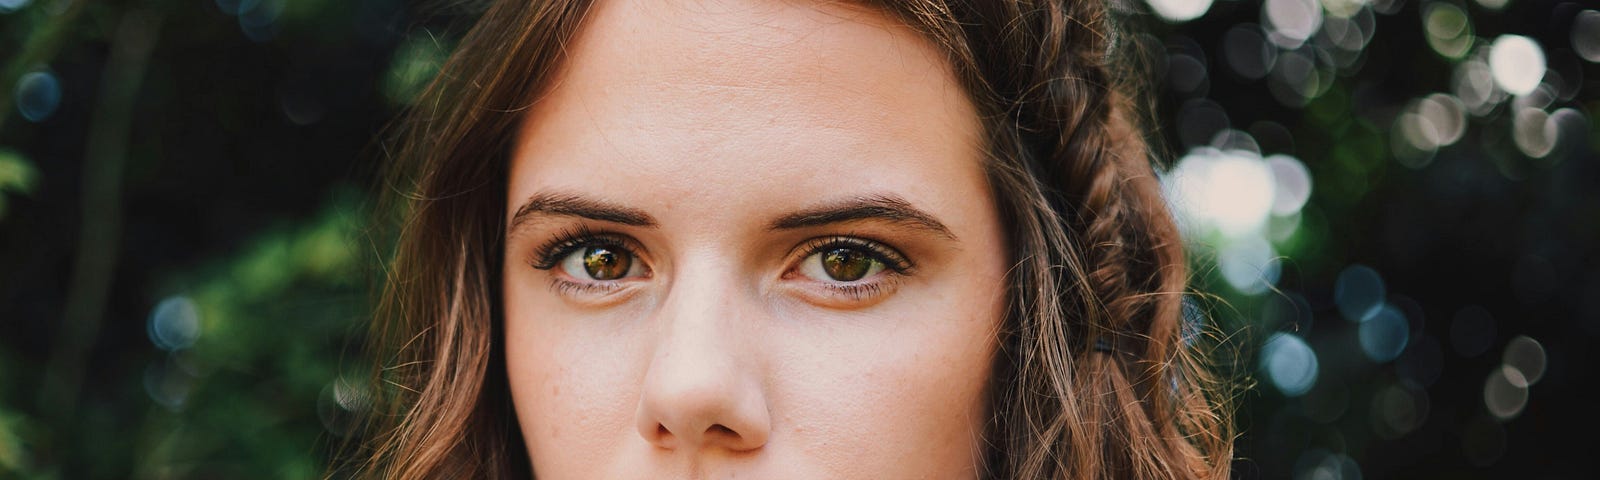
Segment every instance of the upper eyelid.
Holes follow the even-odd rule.
[[[527,262],[535,268],[542,269],[552,268],[573,251],[584,246],[592,246],[596,244],[618,246],[637,259],[645,259],[641,253],[642,249],[638,242],[625,235],[609,232],[591,232],[586,229],[581,229],[576,232],[565,232],[531,251]]]
[[[862,247],[875,256],[884,257],[885,263],[892,270],[902,273],[908,273],[914,270],[917,265],[911,258],[898,249],[885,242],[859,235],[851,234],[849,235],[832,235],[812,238],[802,243],[799,248],[799,260],[803,260],[819,252],[826,247],[841,243]]]

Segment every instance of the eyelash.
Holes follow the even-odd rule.
[[[561,231],[556,237],[534,250],[528,261],[529,265],[539,270],[550,270],[559,264],[562,259],[579,249],[600,246],[615,246],[620,247],[633,257],[638,259],[637,250],[630,239],[624,236],[605,232],[597,233],[590,231],[586,226]]]
[[[881,242],[851,235],[835,235],[826,237],[821,237],[806,241],[801,245],[799,258],[804,259],[828,249],[844,247],[865,251],[875,259],[883,263],[887,269],[899,274],[909,274],[916,267],[907,257],[895,249]]]

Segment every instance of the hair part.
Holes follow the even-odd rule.
[[[1232,459],[1231,392],[1186,333],[1182,304],[1188,277],[1181,238],[1163,202],[1146,141],[1134,120],[1134,84],[1117,84],[1111,34],[1117,30],[1101,2],[1060,0],[953,1],[871,0],[864,3],[891,13],[941,47],[981,115],[988,144],[987,172],[1012,253],[1007,316],[995,336],[999,346],[992,382],[983,471],[990,478],[1225,478]],[[590,1],[495,2],[481,17],[396,131],[402,142],[389,169],[390,206],[403,217],[370,337],[370,351],[377,356],[375,408],[366,437],[348,467],[362,477],[414,479],[441,477],[525,478],[532,474],[510,405],[500,328],[499,274],[510,141],[525,110],[553,77]]]

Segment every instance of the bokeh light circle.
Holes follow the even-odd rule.
[[[1378,311],[1384,305],[1386,288],[1381,276],[1373,269],[1364,265],[1355,264],[1345,268],[1336,279],[1334,295],[1336,304],[1343,317],[1352,322],[1363,322]]]
[[[1409,324],[1404,315],[1397,309],[1391,306],[1385,305],[1362,321],[1358,330],[1359,343],[1364,354],[1371,360],[1378,363],[1386,363],[1398,357],[1408,344],[1410,331]]]
[[[1423,98],[1416,103],[1416,113],[1421,117],[1427,120],[1433,128],[1436,135],[1428,140],[1437,147],[1452,145],[1462,138],[1466,130],[1466,115],[1465,108],[1460,101],[1450,95],[1436,93]]]
[[[146,367],[142,382],[147,395],[156,403],[174,412],[183,409],[187,403],[194,386],[194,378],[177,365],[175,361],[170,356],[153,362]]]
[[[46,71],[35,71],[24,74],[20,77],[15,88],[14,95],[16,107],[21,115],[26,119],[32,122],[40,122],[51,116],[57,109],[62,98],[62,89],[59,81],[53,73]]]
[[[1490,47],[1489,65],[1497,86],[1514,95],[1524,95],[1533,91],[1538,86],[1545,75],[1547,67],[1544,51],[1533,39],[1524,36],[1507,34],[1499,36]]]
[[[160,301],[149,316],[147,327],[147,332],[151,341],[160,349],[170,351],[187,348],[193,345],[200,335],[201,331],[198,309],[193,301],[183,296],[173,296]]]
[[[1320,448],[1303,451],[1296,461],[1294,469],[1296,473],[1294,478],[1310,480],[1360,480],[1362,476],[1359,465],[1354,459],[1343,453],[1333,453]]]
[[[1381,438],[1394,439],[1404,436],[1423,424],[1429,413],[1430,402],[1426,390],[1408,388],[1398,384],[1390,384],[1380,389],[1374,396],[1370,409],[1373,429]]]
[[[316,410],[319,418],[328,432],[341,437],[354,432],[361,422],[361,418],[371,406],[371,395],[364,389],[359,387],[360,383],[343,377],[339,377],[328,383],[319,395]]]
[[[1259,26],[1252,24],[1244,24],[1231,27],[1222,37],[1221,57],[1233,72],[1247,79],[1256,80],[1263,78],[1271,71],[1277,55],[1277,50],[1262,33]]]
[[[1208,86],[1208,72],[1203,62],[1193,56],[1181,53],[1174,53],[1168,56],[1168,65],[1166,70],[1167,84],[1172,91],[1179,93],[1199,96],[1203,96]]]
[[[1312,183],[1309,171],[1305,165],[1298,159],[1287,155],[1278,154],[1267,156],[1266,160],[1275,180],[1274,196],[1271,210],[1272,214],[1282,216],[1293,215],[1301,210],[1310,197],[1312,190]]]
[[[1463,58],[1470,51],[1475,39],[1470,19],[1466,11],[1456,5],[1446,2],[1431,2],[1424,5],[1422,11],[1422,19],[1428,42],[1435,52],[1442,56],[1453,59]]]
[[[1152,11],[1165,20],[1172,22],[1182,22],[1192,20],[1201,16],[1211,7],[1213,0],[1146,0]]]
[[[1228,239],[1238,239],[1255,235],[1263,231],[1273,206],[1276,180],[1267,163],[1253,152],[1238,150],[1222,150],[1212,147],[1199,147],[1184,156],[1167,176],[1164,191],[1181,227],[1191,235],[1213,231]]]
[[[1487,50],[1481,49],[1476,53],[1461,62],[1452,73],[1452,89],[1457,99],[1461,101],[1473,116],[1482,117],[1488,115],[1497,106],[1507,98],[1508,94],[1496,87],[1487,59]]]
[[[1552,142],[1552,153],[1546,157],[1557,157],[1560,152],[1569,150],[1585,148],[1590,129],[1590,124],[1587,116],[1576,109],[1569,107],[1564,107],[1551,112],[1546,121],[1545,129]]]
[[[1260,368],[1266,372],[1267,379],[1283,394],[1290,397],[1300,396],[1308,391],[1316,384],[1319,368],[1317,355],[1304,340],[1295,335],[1279,332],[1273,334],[1264,345],[1261,351]]]
[[[1485,405],[1491,414],[1503,421],[1512,419],[1521,413],[1528,401],[1527,379],[1516,369],[1502,366],[1493,370],[1486,381],[1484,389],[1484,399]]]
[[[1410,148],[1423,152],[1432,152],[1438,148],[1437,139],[1441,137],[1440,129],[1434,125],[1432,120],[1416,112],[1414,108],[1409,108],[1397,118],[1397,130],[1400,137]]]
[[[0,13],[8,13],[13,12],[25,7],[32,2],[30,0],[0,0]]]
[[[1519,151],[1531,158],[1543,158],[1553,150],[1556,144],[1558,129],[1552,127],[1549,114],[1538,108],[1523,108],[1516,111],[1512,124],[1512,137]]]
[[[1249,236],[1226,243],[1218,253],[1218,264],[1220,272],[1225,280],[1237,290],[1248,295],[1255,295],[1266,293],[1278,280],[1281,274],[1281,267],[1275,251],[1267,240],[1258,236]]]
[[[1317,0],[1266,0],[1262,7],[1263,25],[1268,29],[1268,38],[1281,47],[1291,49],[1300,47],[1321,27],[1323,20],[1323,9]]]
[[[1261,152],[1260,146],[1257,142],[1249,133],[1239,130],[1230,128],[1219,132],[1213,137],[1210,143],[1211,146],[1224,151],[1234,151],[1259,156]]]
[[[1245,155],[1224,153],[1216,158],[1211,166],[1208,177],[1213,186],[1208,204],[1213,208],[1213,219],[1220,230],[1231,236],[1240,236],[1260,229],[1272,207],[1275,183],[1272,173],[1261,159]]]
[[[1509,342],[1502,356],[1502,361],[1505,366],[1517,370],[1519,376],[1515,378],[1507,377],[1512,380],[1521,380],[1516,385],[1525,388],[1538,382],[1544,375],[1547,363],[1547,357],[1544,348],[1538,341],[1526,336],[1518,336]]]
[[[1371,0],[1321,0],[1322,6],[1325,12],[1330,16],[1340,18],[1348,18],[1354,16],[1371,3]]]
[[[1600,63],[1600,11],[1590,10],[1585,10],[1578,13],[1574,19],[1570,33],[1573,50],[1583,59],[1590,62]]]
[[[1358,7],[1348,14],[1335,13],[1329,9],[1329,14],[1325,19],[1318,38],[1336,47],[1340,54],[1358,53],[1366,47],[1375,33],[1375,19],[1370,9]],[[1341,55],[1340,60],[1340,67],[1349,67],[1356,64],[1352,63],[1360,57],[1356,55]]]
[[[1510,0],[1476,0],[1477,3],[1485,8],[1493,10],[1498,10],[1504,8]]]

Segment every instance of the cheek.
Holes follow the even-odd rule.
[[[513,297],[509,288],[505,303],[506,367],[513,405],[522,434],[536,469],[542,472],[582,473],[584,466],[615,457],[624,437],[633,434],[633,399],[637,399],[637,381],[632,376],[632,361],[626,354],[628,339],[617,337],[595,338],[579,328],[582,324],[563,317],[561,310],[528,293]],[[522,292],[543,292],[523,288]]]
[[[808,338],[812,345],[801,359],[783,363],[792,369],[786,376],[810,380],[803,383],[787,383],[791,426],[808,457],[822,459],[843,474],[869,474],[886,478],[931,476],[942,477],[973,466],[988,412],[986,395],[996,347],[995,333],[1003,314],[1003,284],[981,271],[961,281],[929,284],[907,289],[867,317],[829,324],[846,325],[822,338]],[[805,338],[806,334],[797,332],[793,338]]]

